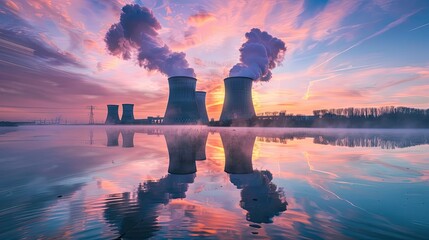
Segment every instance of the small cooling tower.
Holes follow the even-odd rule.
[[[199,124],[200,117],[196,101],[196,96],[195,92],[196,86],[196,79],[191,77],[179,76],[175,76],[168,79],[169,85],[169,97],[167,106],[163,122],[163,124],[169,125],[180,124]]]
[[[225,156],[225,167],[224,171],[231,174],[247,174],[253,172],[252,157],[253,149],[256,137],[254,134],[249,134],[226,131],[224,132],[220,132],[220,135],[224,150]]]
[[[109,125],[110,124],[119,124],[120,122],[118,111],[119,105],[107,105],[107,109],[108,111],[106,119],[105,124]]]
[[[206,92],[202,91],[196,91],[196,101],[199,114],[200,118],[201,124],[206,125],[208,125],[209,121],[209,120],[206,108]]]
[[[130,124],[134,123],[135,119],[134,118],[133,107],[134,109],[134,104],[122,104],[123,110],[122,118],[121,119],[121,123],[124,124]]]
[[[225,90],[225,94],[224,103],[220,119],[221,122],[229,121],[234,120],[246,120],[250,119],[255,116],[255,112],[252,100],[252,85],[253,79],[246,77],[229,77],[224,79]]]

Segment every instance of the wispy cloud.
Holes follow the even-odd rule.
[[[404,33],[388,39],[384,33],[406,22],[408,26],[416,26],[409,31],[415,31],[429,26],[413,15],[420,11],[419,16],[429,12],[426,1],[392,1],[388,0],[362,1],[333,0],[329,1],[298,1],[292,0],[250,1],[170,1],[146,0],[143,5],[151,9],[163,27],[159,36],[175,51],[185,51],[197,75],[197,88],[208,91],[207,102],[209,116],[217,119],[222,108],[224,94],[223,78],[227,76],[229,68],[239,60],[239,50],[244,33],[255,27],[271,33],[286,42],[288,49],[284,63],[274,71],[272,81],[263,85],[254,85],[255,106],[262,111],[277,111],[279,107],[287,107],[287,112],[306,114],[321,106],[337,107],[345,105],[352,106],[391,104],[422,106],[424,98],[420,89],[427,89],[427,62],[423,62],[425,49],[420,38],[413,44],[402,44],[409,37],[422,37],[422,35],[407,36],[408,29]],[[54,103],[62,104],[72,107],[86,102],[103,105],[109,103],[133,102],[143,109],[144,115],[163,115],[169,89],[167,79],[158,73],[148,72],[138,67],[137,63],[121,61],[107,54],[103,38],[109,27],[117,21],[123,5],[132,1],[126,0],[96,1],[92,0],[57,1],[43,0],[26,1],[19,0],[0,1],[0,28],[3,34],[0,38],[0,97],[2,102],[16,101],[23,104],[29,103],[52,107]],[[368,46],[350,54],[344,54],[364,43]],[[407,99],[396,97],[399,93],[403,94]],[[405,53],[411,54],[403,57],[396,56]],[[332,60],[341,57],[341,63]],[[84,109],[81,118],[87,118]],[[376,37],[378,41],[368,41]]]
[[[324,81],[335,78],[341,75],[333,75],[331,76],[330,76],[323,78],[315,80],[309,82],[307,89],[307,90],[304,97],[303,98],[304,100],[308,100],[310,97],[311,96],[310,93],[311,88],[315,83]]]
[[[356,43],[334,55],[313,68],[314,69],[316,69],[326,64],[337,57],[349,51],[354,48],[371,39],[382,34],[399,25],[406,21],[409,17],[414,15],[420,10],[417,10],[405,15],[404,15],[398,19],[388,24],[380,30],[362,39]]]
[[[421,25],[410,30],[410,31],[414,31],[421,28],[428,26],[429,26],[429,23],[427,23],[422,25]]]

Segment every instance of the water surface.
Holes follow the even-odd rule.
[[[47,126],[36,127],[0,128],[0,239],[100,239],[185,238],[236,239],[256,238],[347,239],[381,238],[392,239],[425,239],[429,234],[429,130],[369,130],[221,128],[191,127],[161,127]]]

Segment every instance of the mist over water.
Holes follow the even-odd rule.
[[[261,237],[266,238],[319,238],[338,239],[353,238],[424,239],[429,229],[428,206],[429,186],[429,130],[412,130],[350,129],[344,130],[322,129],[228,128],[188,127],[81,126],[53,127],[38,127],[0,128],[0,239],[38,238],[75,239],[209,238]]]

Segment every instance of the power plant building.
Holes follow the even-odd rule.
[[[225,122],[235,120],[248,120],[256,116],[253,104],[252,97],[252,85],[253,79],[246,77],[229,77],[224,79],[225,90],[225,94],[224,103],[220,118],[220,122]]]
[[[200,116],[197,105],[196,98],[196,91],[195,93],[197,79],[192,77],[179,76],[175,76],[168,79],[169,85],[169,97],[167,106],[166,111],[164,117],[163,123],[167,125],[184,124],[182,125],[194,124],[198,124],[200,121]]]
[[[206,92],[202,91],[195,91],[197,78],[182,76],[175,76],[168,79],[169,85],[169,97],[164,117],[149,117],[146,119],[135,119],[134,114],[134,104],[122,104],[122,110],[123,110],[121,119],[119,119],[118,109],[119,105],[107,105],[108,112],[105,124],[153,124],[176,125],[194,125],[199,124],[208,125],[209,121],[206,106]]]

